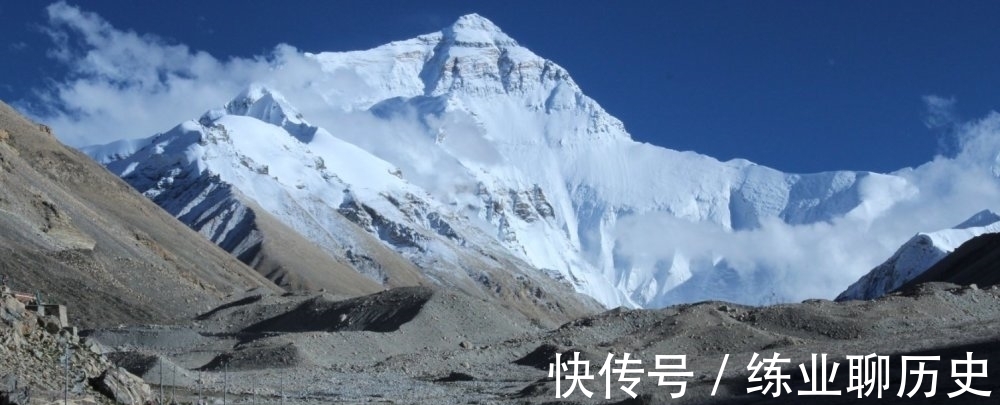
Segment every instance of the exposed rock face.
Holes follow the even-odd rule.
[[[978,236],[964,243],[957,249],[899,289],[904,290],[911,288],[921,283],[934,282],[946,282],[967,285],[977,285],[984,288],[1000,283],[1000,257],[1000,233],[987,233]]]
[[[425,236],[413,228],[403,223],[394,221],[382,215],[370,207],[351,199],[341,205],[339,212],[353,222],[370,232],[378,235],[379,239],[398,249],[412,249],[420,252],[424,251],[423,244],[426,240]],[[396,200],[390,200],[398,207],[401,203]]]

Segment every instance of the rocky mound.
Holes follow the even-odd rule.
[[[400,287],[369,295],[353,298],[324,294],[287,293],[280,295],[256,291],[231,297],[231,301],[198,316],[196,321],[203,335],[214,333],[249,339],[253,336],[280,333],[342,332],[358,332],[393,333],[398,336],[423,335],[429,336],[456,335],[490,337],[513,335],[539,329],[537,321],[527,318],[516,310],[499,307],[492,301],[430,287]],[[106,329],[93,332],[104,342],[106,335],[120,335],[128,338],[124,340],[109,339],[109,344],[120,345],[158,327],[134,327],[122,329]],[[155,340],[146,340],[146,345],[155,345]]]
[[[392,332],[399,330],[400,326],[414,319],[433,294],[430,288],[422,287],[404,287],[353,299],[341,301],[334,301],[322,296],[307,300],[292,310],[276,317],[257,323],[246,328],[244,332],[312,332],[325,331],[329,332],[348,331]]]
[[[158,385],[171,386],[191,386],[197,383],[197,376],[162,355],[136,352],[113,352],[106,355],[113,363],[144,380]]]
[[[139,378],[123,369],[117,367],[106,357],[100,354],[98,349],[83,341],[75,334],[74,329],[61,326],[59,320],[53,317],[40,317],[6,291],[0,293],[0,378],[3,382],[0,386],[0,396],[12,403],[26,404],[29,396],[41,398],[51,397],[54,393],[62,394],[68,375],[70,393],[74,400],[92,400],[97,397],[110,399],[122,404],[142,404],[152,398],[149,387]]]
[[[220,354],[198,370],[209,371],[222,371],[226,369],[234,371],[247,370],[275,369],[316,366],[314,362],[310,360],[310,353],[305,353],[293,339],[279,338],[273,339],[263,339],[253,340],[245,344],[237,345],[233,350]]]

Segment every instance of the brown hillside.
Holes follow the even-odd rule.
[[[71,318],[83,326],[111,325],[129,322],[168,322],[185,318],[216,305],[229,293],[254,288],[277,289],[273,284],[179,222],[86,156],[60,143],[47,127],[30,121],[0,101],[0,262],[0,273],[9,275],[12,289],[30,292],[39,292],[49,301],[69,304]]]

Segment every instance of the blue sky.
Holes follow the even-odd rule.
[[[624,122],[635,139],[675,149],[698,151],[724,160],[741,157],[786,171],[809,172],[842,169],[890,171],[927,162],[937,153],[952,153],[951,125],[1000,109],[1000,36],[995,31],[1000,2],[850,1],[613,2],[595,1],[436,1],[276,2],[272,1],[206,2],[184,0],[167,2],[69,2],[104,19],[116,29],[154,35],[167,44],[183,44],[223,60],[269,54],[280,42],[311,52],[363,49],[441,29],[463,14],[476,12],[488,18],[523,45],[566,68],[587,94]],[[53,55],[52,24],[42,2],[7,2],[0,4],[0,99],[26,106],[45,103],[37,95],[75,75]]]

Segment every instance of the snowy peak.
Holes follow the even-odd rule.
[[[451,27],[453,29],[467,29],[499,33],[501,32],[500,28],[493,23],[493,22],[477,13],[471,13],[459,17]]]
[[[987,209],[979,212],[955,227],[954,229],[965,229],[977,227],[983,227],[1000,221],[1000,216],[993,212]]]
[[[573,142],[592,139],[631,139],[621,122],[606,112],[596,102],[585,95],[566,69],[520,45],[489,20],[471,13],[439,31],[365,50],[306,54],[318,62],[330,83],[352,83],[348,89],[336,86],[319,90],[323,99],[332,107],[349,111],[367,110],[388,100],[406,108],[416,107],[417,117],[440,116],[441,109],[425,110],[427,100],[434,98],[433,105],[445,105],[475,117],[476,125],[487,127],[496,125],[506,128],[502,131],[490,131],[493,139],[506,139],[516,143],[535,142],[545,139],[554,143],[565,141]],[[551,121],[558,124],[539,133],[536,128],[512,127],[510,118],[515,116],[525,118],[512,123]]]
[[[301,122],[301,116],[295,108],[291,106],[281,94],[262,85],[254,83],[249,86],[224,106],[227,113],[237,115],[250,116],[272,124],[279,125],[287,120],[295,120]]]
[[[1000,232],[1000,216],[989,210],[983,210],[953,228],[917,234],[898,249],[894,255],[850,286],[838,296],[836,300],[865,300],[878,298],[895,290],[919,276],[947,256],[964,243],[979,235]]]
[[[579,89],[565,70],[555,64],[536,55],[520,45],[489,20],[476,14],[461,16],[454,24],[429,37],[438,39],[429,58],[421,70],[420,77],[424,84],[424,95],[432,96],[455,93],[470,95],[519,94],[529,94],[534,90],[543,91],[547,97],[562,82],[578,94]]]
[[[445,41],[449,42],[456,45],[470,47],[485,47],[492,46],[496,47],[511,46],[517,46],[516,42],[504,33],[491,21],[477,14],[473,13],[459,17],[456,22],[442,31]]]
[[[284,128],[302,142],[310,142],[318,129],[304,120],[302,114],[294,107],[278,92],[258,83],[254,83],[249,86],[224,106],[224,110],[212,110],[203,115],[200,121],[204,124],[208,121],[214,121],[225,114],[251,117],[270,124]]]

